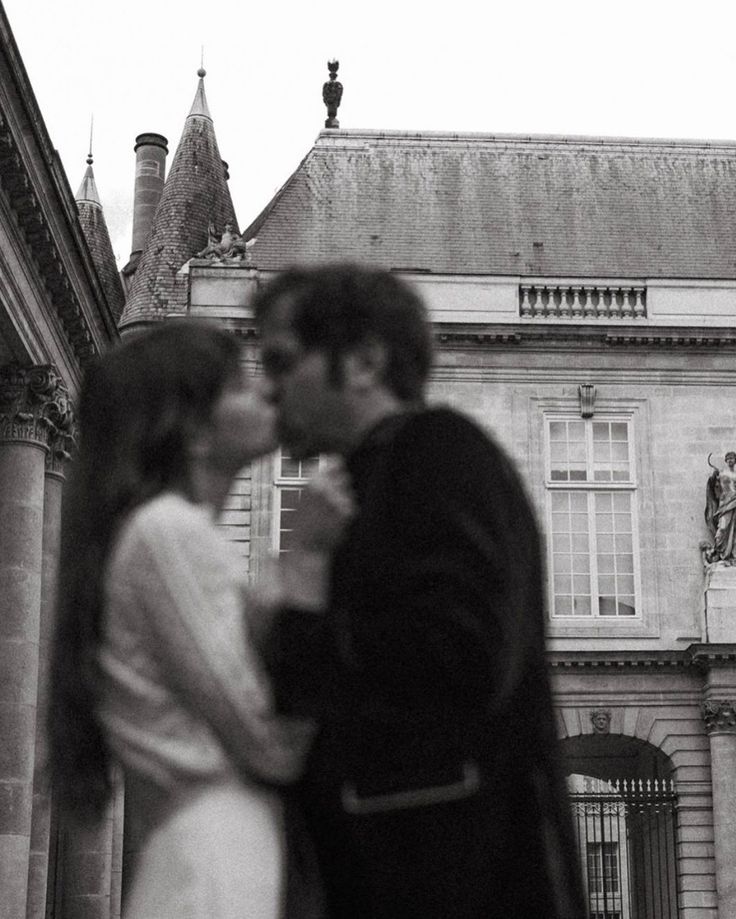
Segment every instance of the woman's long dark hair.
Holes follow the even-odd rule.
[[[50,772],[61,808],[83,819],[93,819],[102,814],[110,794],[109,754],[97,713],[99,686],[97,657],[102,628],[104,575],[111,544],[124,519],[135,507],[167,489],[186,487],[189,463],[187,448],[189,435],[196,426],[206,422],[225,383],[238,371],[241,351],[235,337],[210,323],[175,319],[124,343],[95,362],[85,374],[79,399],[80,441],[64,496],[55,637],[51,657],[48,723]]]

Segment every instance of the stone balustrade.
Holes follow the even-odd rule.
[[[646,318],[646,286],[640,285],[561,284],[519,284],[519,310],[521,318],[540,319],[557,319],[583,321],[594,320],[605,320],[632,321]]]

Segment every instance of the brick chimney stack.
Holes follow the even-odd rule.
[[[136,162],[132,243],[130,262],[135,264],[139,259],[150,231],[157,208],[164,188],[166,157],[168,153],[167,140],[164,136],[154,133],[144,133],[137,136],[135,144]]]

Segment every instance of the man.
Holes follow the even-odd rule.
[[[585,915],[564,784],[559,767],[544,653],[541,570],[537,531],[528,501],[508,459],[475,424],[450,409],[424,407],[424,389],[431,362],[431,333],[421,302],[411,289],[392,274],[345,264],[285,272],[259,292],[255,303],[267,389],[277,408],[282,442],[292,455],[338,454],[345,459],[358,508],[331,562],[330,605],[325,615],[298,609],[281,609],[270,634],[267,655],[276,691],[285,709],[317,718],[320,730],[298,793],[318,850],[330,919],[580,919]]]

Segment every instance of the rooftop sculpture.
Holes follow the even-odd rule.
[[[341,101],[343,90],[343,86],[337,79],[337,72],[339,68],[339,61],[335,60],[331,60],[327,64],[330,76],[328,81],[323,84],[323,89],[322,94],[324,103],[327,107],[327,118],[325,122],[325,128],[339,128],[340,126],[337,116],[337,111]]]

